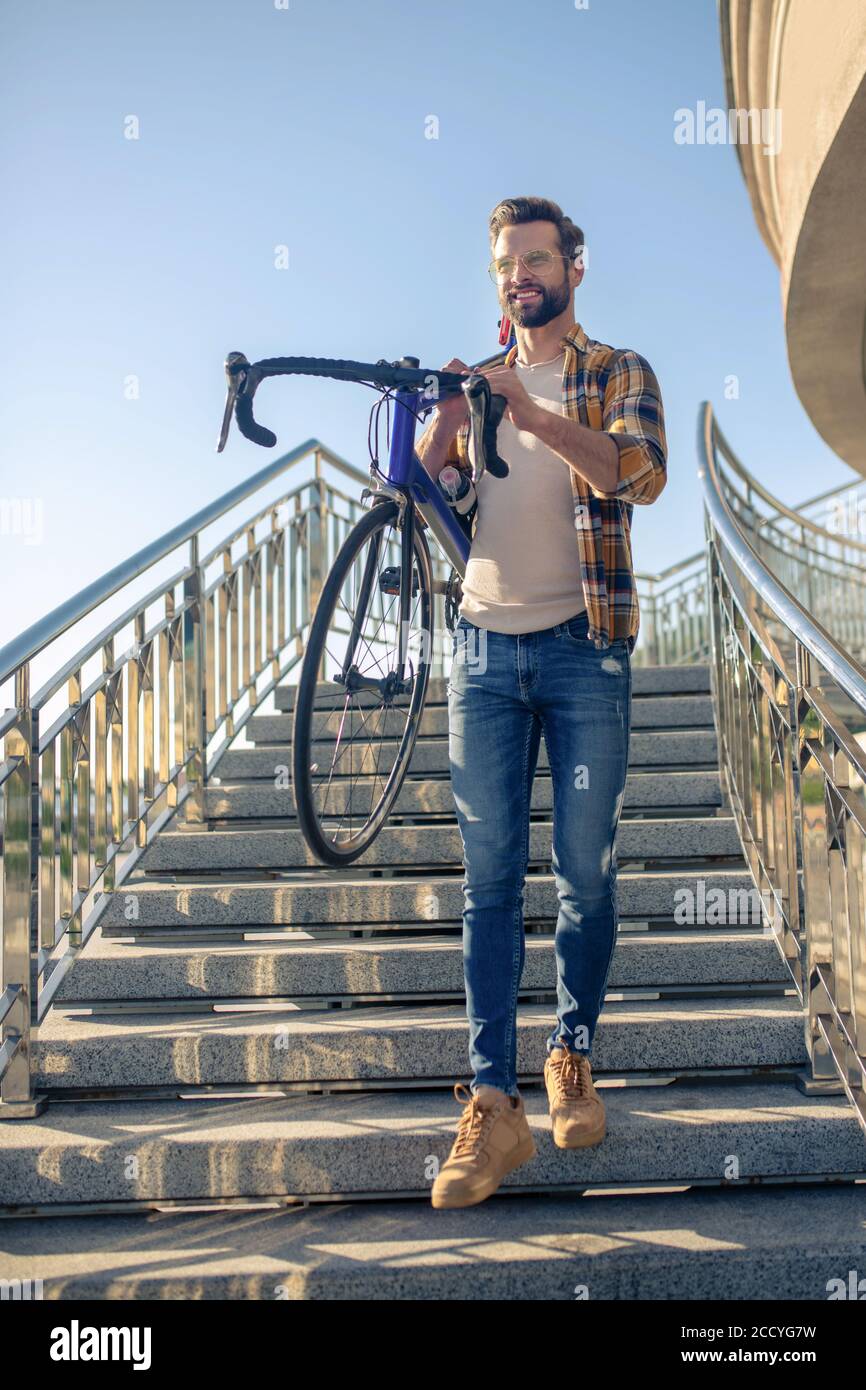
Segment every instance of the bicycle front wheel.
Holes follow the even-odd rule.
[[[406,554],[406,529],[398,527],[399,506],[390,500],[374,504],[344,541],[325,584],[312,623],[297,690],[293,726],[293,785],[299,825],[311,850],[322,862],[336,866],[348,864],[363,854],[377,836],[396,801],[409,765],[421,721],[432,661],[434,615],[432,569],[426,538],[411,516],[411,554]]]

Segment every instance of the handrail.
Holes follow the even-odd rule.
[[[730,502],[722,459],[731,459],[730,448],[705,401],[698,422],[699,475],[704,490],[712,682],[719,757],[746,858],[762,899],[773,903],[771,929],[804,1007],[810,1068],[799,1084],[807,1091],[846,1092],[866,1130],[866,1049],[863,1044],[866,1015],[866,925],[863,915],[866,870],[862,848],[866,839],[866,750],[858,741],[866,729],[866,670],[767,567]]]
[[[866,489],[866,479],[859,477],[851,481],[827,490],[791,508],[788,507],[763,488],[737,458],[737,470],[744,480],[777,510],[775,515],[762,519],[764,523],[774,522],[781,515],[786,515],[798,523],[806,519],[811,529],[818,529],[824,536],[838,541],[837,534],[810,521],[802,515],[806,509],[859,487]],[[705,550],[701,550],[657,573],[635,570],[636,578],[648,582],[661,582],[682,570],[705,559]],[[731,450],[731,457],[736,458]]]
[[[859,475],[846,483],[837,485],[805,500],[793,509],[799,516],[819,503],[841,495],[852,490],[862,488],[866,489],[866,478]]]
[[[839,538],[818,523],[803,515],[799,511],[789,507],[774,496],[745,468],[722,435],[717,426],[717,434],[725,449],[729,463],[751,490],[776,509],[777,517],[761,519],[765,523],[778,520],[778,516],[783,516],[801,526],[838,542]],[[861,552],[866,558],[866,543],[846,537],[844,543]],[[851,485],[845,484],[844,491]]]
[[[735,473],[746,487],[745,497],[728,481],[725,488],[729,499],[737,499],[742,513],[741,521],[750,516],[752,537],[761,544],[760,557],[777,579],[799,594],[807,611],[824,618],[828,631],[859,657],[866,657],[866,547],[835,530],[831,531],[803,514],[806,508],[866,486],[861,478],[826,491],[792,509],[775,497],[742,465],[719,430],[717,434]],[[635,664],[664,664],[706,660],[709,649],[709,616],[706,610],[705,551],[698,551],[657,574],[635,570],[642,617],[640,639],[633,658]],[[752,496],[763,498],[776,511],[764,516],[754,509]],[[786,526],[801,532],[797,538]]]
[[[325,465],[363,485],[370,477],[313,437],[275,460],[104,574],[20,634],[0,651],[0,685],[14,680],[14,705],[0,715],[0,901],[2,908],[0,963],[0,1118],[38,1115],[45,1101],[33,1093],[32,1035],[73,961],[99,922],[111,894],[126,880],[157,833],[182,807],[186,821],[204,821],[208,780],[222,755],[261,703],[301,660],[304,638],[332,560],[363,506],[322,473]],[[77,624],[120,593],[121,610],[69,656],[58,646],[56,666],[35,695],[31,691],[31,662],[47,658]],[[204,531],[255,493],[263,498],[254,512],[202,557]],[[185,544],[189,559],[139,594],[129,586]],[[268,486],[310,458],[312,475],[285,489]]]
[[[745,535],[738,527],[721,488],[713,443],[718,442],[728,451],[727,441],[713,416],[710,403],[702,404],[700,435],[702,461],[697,473],[704,484],[706,505],[712,520],[738,564],[760,594],[798,640],[807,646],[855,703],[860,703],[866,712],[866,669],[842,649],[830,634],[767,569]]]
[[[0,650],[0,686],[10,679],[18,667],[31,660],[46,646],[133,580],[166,557],[183,544],[303,458],[318,450],[327,461],[356,480],[367,481],[367,476],[327,448],[317,438],[311,438],[266,466],[116,566],[43,617]]]

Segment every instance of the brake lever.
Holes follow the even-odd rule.
[[[507,406],[507,399],[499,393],[492,393],[489,382],[483,373],[473,371],[461,388],[467,400],[471,422],[468,444],[473,480],[477,484],[485,471],[489,471],[494,477],[503,478],[509,475],[509,466],[498,454],[496,447],[496,438],[498,427]]]
[[[246,356],[240,352],[232,352],[227,355],[225,362],[225,369],[227,385],[227,393],[222,425],[216,451],[221,453],[224,449],[227,441],[230,425],[238,394],[246,379],[246,374],[250,364]]]

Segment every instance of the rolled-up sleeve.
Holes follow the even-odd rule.
[[[635,351],[628,350],[619,353],[608,378],[605,391],[602,429],[612,437],[619,451],[619,482],[613,490],[605,491],[593,487],[592,491],[598,497],[621,500],[629,503],[648,504],[656,500],[667,483],[667,448],[662,400],[658,381],[647,360]]]

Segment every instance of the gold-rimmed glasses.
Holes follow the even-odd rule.
[[[557,259],[569,261],[576,260],[584,248],[578,247],[571,257],[545,249],[535,249],[518,256],[508,255],[494,258],[489,264],[488,272],[492,280],[497,283],[507,280],[513,275],[519,261],[523,263],[524,267],[529,274],[543,278],[550,274]]]

